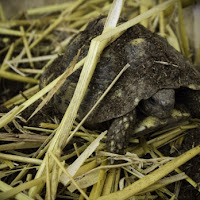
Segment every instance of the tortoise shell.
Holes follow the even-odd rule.
[[[80,107],[78,114],[78,119],[81,120],[96,102],[117,75],[128,62],[131,66],[125,71],[114,86],[99,105],[92,113],[87,120],[87,124],[93,124],[100,123],[122,116],[135,109],[141,100],[149,98],[159,90],[165,88],[177,89],[182,87],[196,90],[200,90],[200,74],[190,62],[180,53],[167,43],[165,39],[150,31],[141,25],[137,24],[127,30],[117,39],[104,50],[97,65],[94,73],[85,96]],[[105,17],[101,16],[88,24],[85,30],[74,36],[66,48],[64,55],[58,58],[44,73],[41,78],[40,86],[43,87],[65,71],[77,54],[79,49],[81,49],[80,60],[86,56],[88,51],[91,40],[102,33],[105,20]],[[62,113],[65,111],[71,99],[79,77],[81,68],[69,76],[63,85],[53,97],[53,102]]]

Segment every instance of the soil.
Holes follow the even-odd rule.
[[[198,184],[197,188],[196,189],[192,186],[185,180],[181,181],[180,187],[180,191],[178,197],[179,200],[190,200],[188,199],[195,200],[200,200],[200,194],[198,190],[199,189],[200,189],[199,185],[200,183],[200,155],[198,155],[186,163],[182,166],[180,168],[182,171]],[[186,131],[188,132],[183,141],[180,147],[176,146],[176,149],[174,153],[170,154],[170,149],[168,144],[160,149],[162,153],[166,156],[172,156],[176,157],[200,144],[200,128],[195,128],[197,129],[193,129]],[[170,190],[172,193],[174,190],[173,186],[169,186]]]

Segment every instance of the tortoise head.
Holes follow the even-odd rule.
[[[162,89],[158,91],[150,98],[141,102],[141,109],[144,114],[148,116],[154,116],[160,118],[166,118],[170,116],[172,111],[174,107],[175,101],[175,91],[172,89]]]

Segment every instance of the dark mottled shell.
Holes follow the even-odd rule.
[[[129,63],[130,67],[126,70],[111,90],[87,120],[88,124],[100,123],[123,115],[134,109],[142,99],[148,99],[160,89],[165,88],[175,88],[185,87],[193,89],[200,89],[200,74],[187,59],[166,42],[167,41],[156,34],[151,32],[142,26],[138,24],[129,29],[121,36],[104,50],[98,63],[86,94],[80,108],[78,118],[80,119],[84,117],[124,66]],[[42,87],[54,79],[63,72],[69,65],[81,47],[81,53],[79,60],[83,58],[87,53],[91,39],[92,39],[102,33],[104,18],[101,17],[89,23],[86,29],[75,36],[66,48],[66,51],[64,55],[56,60],[45,72],[41,78],[41,85]],[[76,70],[66,81],[58,93],[54,96],[53,100],[55,104],[61,112],[65,111],[70,101],[80,74],[80,70]]]

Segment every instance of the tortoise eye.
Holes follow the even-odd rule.
[[[157,102],[155,98],[149,98],[149,100],[150,104],[155,105],[157,104]]]

